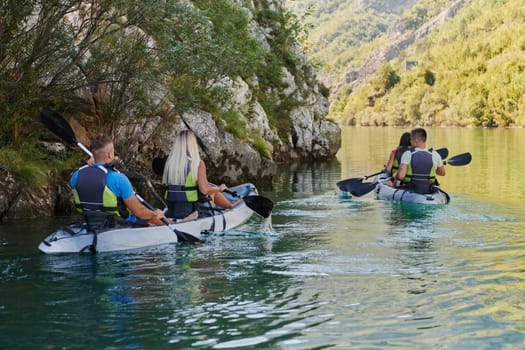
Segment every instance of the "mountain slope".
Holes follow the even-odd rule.
[[[303,24],[309,28],[309,38],[306,45],[309,50],[309,57],[318,64],[327,85],[332,85],[329,76],[339,75],[347,70],[359,68],[373,51],[386,43],[391,35],[400,32],[413,30],[430,17],[441,10],[446,1],[402,0],[393,2],[388,0],[354,0],[340,1],[288,0],[286,5],[302,19]]]
[[[463,125],[486,126],[519,126],[525,124],[523,101],[523,30],[524,6],[522,1],[455,0],[451,1],[419,1],[415,3],[405,3],[405,10],[389,21],[385,21],[384,13],[373,12],[372,1],[353,1],[355,18],[348,12],[348,23],[363,19],[363,14],[357,10],[360,6],[374,15],[369,22],[381,21],[388,28],[370,40],[366,39],[358,43],[336,45],[340,53],[329,60],[324,58],[333,56],[334,51],[323,51],[335,44],[335,39],[326,45],[318,38],[342,38],[341,30],[330,25],[312,28],[310,58],[319,63],[325,84],[331,88],[331,115],[343,124],[378,125]],[[335,12],[344,8],[340,5],[329,14],[334,20],[345,17]],[[320,13],[326,12],[327,5],[323,2],[316,11]],[[313,13],[305,19],[315,23],[316,17]],[[293,3],[312,3],[305,0]],[[374,36],[360,35],[361,39]],[[356,33],[344,33],[348,37]]]
[[[525,108],[523,96],[525,89],[525,67],[523,60],[525,53],[524,27],[525,17],[525,5],[519,0],[497,1],[474,0],[455,3],[461,5],[451,12],[454,16],[450,17],[432,32],[403,51],[380,69],[382,73],[388,72],[398,77],[398,82],[392,86],[385,86],[385,76],[377,75],[353,89],[351,93],[332,105],[331,112],[342,123],[366,125],[447,125],[470,126],[525,126]],[[407,62],[416,62],[418,66],[407,70]],[[373,106],[368,105],[371,96],[373,100]]]

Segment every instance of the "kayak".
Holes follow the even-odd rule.
[[[231,209],[225,210],[213,210],[209,216],[198,217],[198,219],[184,222],[179,222],[168,225],[141,227],[132,227],[126,226],[107,229],[96,234],[96,252],[108,252],[135,249],[173,243],[177,243],[178,239],[175,230],[194,237],[198,240],[203,240],[203,235],[208,233],[228,231],[243,224],[251,217],[254,212],[243,200],[239,205]],[[95,236],[93,232],[88,232],[86,222],[76,222],[59,229],[42,240],[38,247],[41,252],[48,254],[76,253],[89,252],[88,248],[93,245]],[[223,193],[233,203],[240,197],[257,195],[257,190],[253,184],[248,183],[229,188],[230,193]]]
[[[447,204],[451,201],[449,195],[438,187],[436,192],[427,194],[422,194],[410,191],[408,189],[392,187],[387,185],[384,182],[391,176],[383,173],[376,178],[375,182],[377,183],[375,190],[377,199],[398,202],[405,202],[428,205],[443,204]]]

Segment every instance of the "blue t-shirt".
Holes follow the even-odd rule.
[[[135,192],[131,183],[127,177],[123,174],[119,172],[108,169],[108,172],[106,178],[106,186],[119,198],[123,199],[127,199],[135,195]],[[79,168],[72,176],[70,180],[70,187],[75,188],[78,176]],[[137,218],[130,214],[126,221],[135,222]],[[90,166],[94,167],[99,166],[105,166],[101,163],[96,163]]]

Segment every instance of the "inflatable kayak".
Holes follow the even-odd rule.
[[[429,205],[438,204],[447,204],[451,201],[449,195],[444,191],[438,188],[436,192],[427,194],[422,194],[413,192],[401,187],[390,187],[383,182],[389,179],[389,175],[385,174],[381,174],[375,180],[376,184],[375,191],[377,199],[386,200],[397,202],[405,202]]]
[[[42,252],[48,254],[73,253],[90,252],[94,246],[96,252],[107,252],[134,249],[178,242],[178,237],[182,233],[186,236],[194,237],[196,241],[202,240],[205,233],[228,231],[243,224],[256,212],[265,218],[270,215],[271,208],[263,208],[259,200],[266,204],[267,198],[258,195],[255,186],[249,183],[229,188],[230,193],[225,193],[226,197],[233,203],[240,197],[246,197],[243,202],[232,209],[226,210],[212,210],[209,216],[200,217],[194,220],[167,225],[142,227],[131,227],[127,226],[111,228],[95,234],[87,230],[87,225],[83,222],[74,223],[61,228],[49,235],[39,244],[38,249]]]

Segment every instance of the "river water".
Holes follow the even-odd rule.
[[[270,223],[254,217],[247,225],[225,235],[212,236],[200,246],[174,245],[120,253],[50,256],[39,254],[37,246],[41,238],[71,218],[57,218],[0,224],[0,349],[431,349],[525,349],[525,232],[523,223],[525,130],[429,129],[429,144],[436,148],[447,147],[451,156],[465,152],[472,152],[473,162],[466,166],[447,166],[447,175],[439,181],[452,198],[448,206],[424,208],[378,201],[370,194],[356,199],[337,193],[335,182],[343,178],[361,176],[379,171],[404,130],[391,128],[362,128],[344,127],[343,146],[335,162],[287,165],[276,175],[271,184],[260,185],[260,191],[274,200],[275,208]]]

